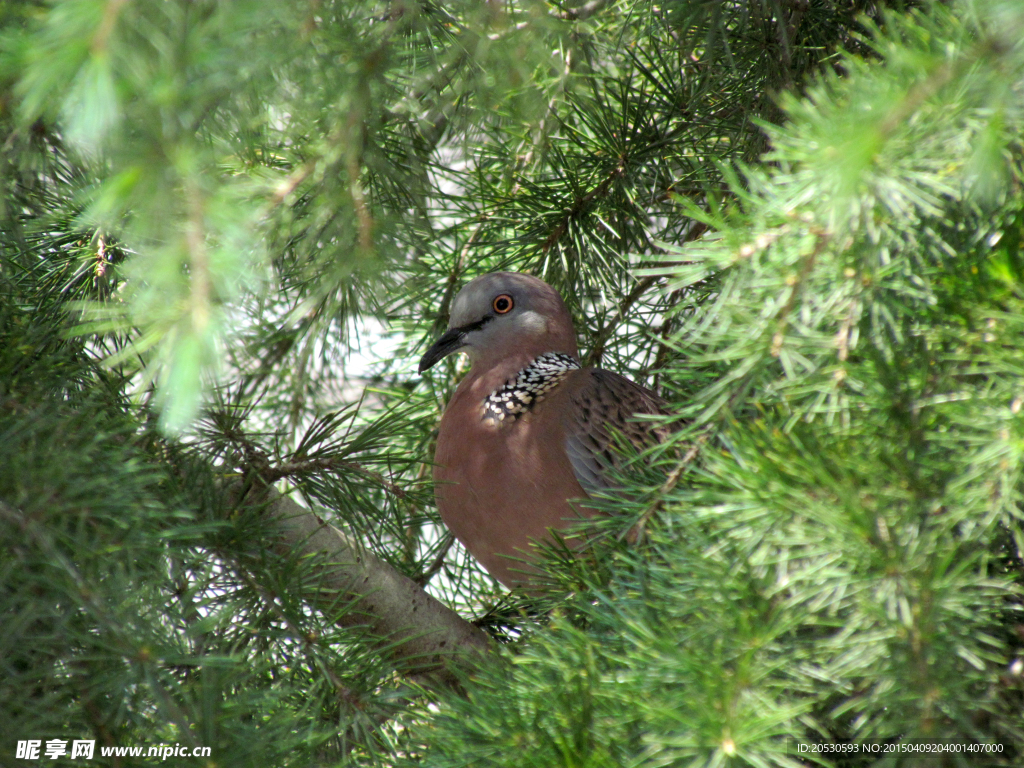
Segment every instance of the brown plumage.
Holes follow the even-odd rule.
[[[664,414],[663,402],[652,392],[610,371],[579,367],[575,330],[561,296],[543,281],[522,273],[490,273],[468,283],[454,300],[449,329],[426,353],[420,364],[421,373],[456,350],[467,351],[473,365],[450,399],[440,423],[434,473],[438,506],[444,523],[493,576],[510,588],[528,583],[533,543],[595,512],[584,504],[587,497],[613,484],[608,470],[616,461],[614,433],[619,432],[639,449],[662,437],[660,432],[632,419],[635,414]]]

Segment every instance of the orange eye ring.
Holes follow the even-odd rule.
[[[506,314],[512,310],[514,306],[514,301],[511,295],[507,294],[501,294],[494,299],[492,303],[493,310],[498,314]]]

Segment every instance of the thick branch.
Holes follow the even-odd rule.
[[[469,661],[476,652],[488,650],[491,643],[486,634],[432,597],[413,581],[351,540],[342,532],[286,496],[278,496],[267,505],[266,512],[276,525],[279,532],[272,545],[275,551],[285,556],[314,559],[318,564],[317,577],[305,599],[318,608],[345,607],[337,622],[344,627],[364,628],[385,654],[397,662],[402,673],[449,685],[457,684],[455,668]]]

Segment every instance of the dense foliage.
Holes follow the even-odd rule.
[[[214,765],[521,766],[896,765],[885,753],[798,754],[797,744],[999,744],[992,765],[1018,765],[1023,751],[1022,489],[1024,461],[1024,11],[1015,0],[910,3],[827,0],[513,2],[191,1],[70,0],[0,4],[0,184],[0,611],[0,763],[12,762],[18,739],[95,739],[98,745],[209,745]],[[655,387],[673,406],[673,441],[635,459],[594,540],[595,557],[550,559],[551,590],[541,598],[506,594],[451,540],[437,520],[429,482],[433,427],[462,365],[454,357],[419,379],[416,352],[445,325],[452,297],[467,278],[497,269],[532,271],[561,290],[576,320],[585,359]],[[351,605],[316,606],[302,598],[317,564],[269,550],[270,525],[259,509],[239,506],[231,483],[255,475],[273,482],[493,635],[496,649],[453,689],[407,674],[340,618]],[[931,765],[983,765],[977,754],[947,755]]]

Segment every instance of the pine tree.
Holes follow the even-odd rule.
[[[94,765],[151,765],[154,758],[101,756],[103,746],[210,747],[209,758],[175,757],[179,765],[544,766],[1018,765],[1024,752],[1024,623],[1021,619],[1024,323],[1024,12],[1016,0],[887,3],[862,0],[613,1],[488,3],[65,0],[2,5],[0,295],[0,764],[15,764],[19,740],[95,740]],[[579,328],[584,358],[655,388],[672,404],[671,441],[631,459],[583,558],[550,551],[544,595],[511,595],[485,574],[439,524],[429,481],[434,426],[461,368],[455,357],[418,378],[416,353],[444,327],[454,294],[467,278],[498,269],[531,271],[562,291]],[[926,743],[956,750],[925,757]]]

